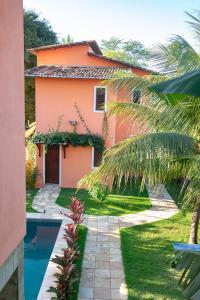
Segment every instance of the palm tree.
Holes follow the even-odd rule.
[[[148,128],[147,133],[136,137],[131,137],[117,144],[105,152],[102,163],[99,167],[85,177],[80,181],[80,185],[89,186],[93,185],[97,181],[102,181],[105,185],[117,183],[119,187],[121,183],[126,183],[137,176],[142,177],[142,185],[147,182],[152,185],[154,185],[159,182],[165,183],[175,178],[184,178],[184,193],[183,206],[189,205],[193,205],[193,213],[189,241],[191,243],[197,243],[198,228],[200,213],[200,146],[199,142],[200,122],[200,103],[199,99],[185,96],[174,105],[171,104],[176,96],[162,96],[155,93],[151,90],[151,86],[152,82],[159,82],[166,78],[162,75],[149,75],[142,78],[127,73],[111,80],[109,84],[116,90],[123,88],[126,93],[138,88],[142,91],[143,101],[141,104],[131,103],[113,103],[110,109],[110,114],[116,114],[125,115],[131,120],[137,121],[140,125]],[[168,72],[167,76],[177,73],[179,74],[196,68],[200,68],[200,55],[182,38],[176,35],[167,47],[161,44],[154,55],[154,60],[160,68]],[[190,15],[192,19],[190,23],[195,30],[196,35],[200,40],[200,20]]]

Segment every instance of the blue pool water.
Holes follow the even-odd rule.
[[[34,300],[36,299],[46,270],[54,245],[60,226],[61,222],[57,222],[55,221],[51,222],[45,221],[41,221],[35,220],[37,221],[27,220],[27,233],[24,242],[24,261],[25,283],[24,281],[25,287],[25,300]]]

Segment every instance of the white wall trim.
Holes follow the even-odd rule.
[[[59,145],[59,185],[61,188],[62,182],[62,145]]]
[[[108,93],[107,89],[108,90],[107,86],[95,86],[94,89],[94,98],[93,107],[93,111],[99,113],[103,113],[107,111],[107,99]],[[104,110],[96,110],[96,89],[99,88],[104,88],[105,90],[105,103]]]
[[[42,166],[43,171],[42,169],[43,179],[43,183],[45,184],[46,183],[45,176],[45,146],[43,143],[43,157],[42,155],[43,159],[42,157],[42,162],[43,168]]]
[[[94,165],[94,147],[92,147],[92,152],[91,165],[91,169],[96,169],[96,167]]]

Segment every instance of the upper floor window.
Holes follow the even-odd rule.
[[[100,151],[96,148],[93,147],[92,150],[92,168],[96,168],[97,167],[101,164],[102,158],[102,153],[103,155],[102,151]]]
[[[138,103],[139,105],[141,98],[141,91],[138,89],[134,89],[132,95],[132,102],[134,103]]]
[[[107,93],[107,88],[105,87],[95,87],[94,94],[94,111],[97,112],[104,112],[106,109]]]

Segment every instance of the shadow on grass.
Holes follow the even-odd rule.
[[[76,193],[77,197],[85,204],[85,213],[95,215],[113,215],[117,216],[121,215],[126,214],[136,213],[150,208],[151,204],[146,191],[143,193],[135,193],[138,191],[124,191],[120,194],[109,194],[103,202],[92,198],[86,190],[82,190],[76,191],[76,189],[70,188],[62,188],[56,203],[64,207],[68,207],[70,204],[70,199],[72,195]]]
[[[190,225],[191,215],[188,213],[185,217],[180,213],[169,219],[149,224],[141,225],[129,228],[123,229],[121,231],[122,252],[125,270],[126,281],[129,292],[129,300],[137,299],[140,300],[156,300],[154,299],[162,300],[167,299],[180,300],[184,299],[181,291],[179,288],[174,272],[170,267],[170,263],[172,255],[172,242],[176,241],[181,242],[187,242]]]

